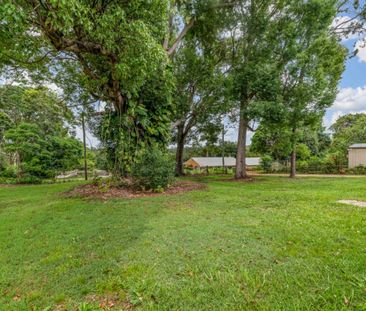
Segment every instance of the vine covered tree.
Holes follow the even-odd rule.
[[[216,22],[214,11],[225,10],[231,1],[179,1],[171,0],[95,1],[45,1],[41,0],[19,1],[4,0],[0,9],[2,24],[0,31],[0,65],[4,72],[21,73],[25,68],[28,76],[34,79],[46,78],[60,84],[65,91],[71,83],[76,83],[96,100],[108,103],[107,113],[114,120],[103,122],[113,126],[122,135],[103,135],[118,138],[113,144],[122,148],[111,148],[116,152],[115,157],[132,158],[130,154],[125,154],[128,150],[140,148],[155,141],[166,142],[170,124],[172,78],[169,67],[169,58],[173,55],[188,31],[205,32]]]

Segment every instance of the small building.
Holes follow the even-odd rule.
[[[187,161],[183,164],[187,167],[195,169],[198,168],[203,168],[222,167],[223,165],[222,161],[222,157],[192,157]],[[254,157],[249,157],[247,158],[246,159],[246,163],[247,167],[254,167],[259,165],[260,163],[260,158]],[[233,157],[224,157],[225,168],[226,167],[235,167],[236,163],[236,159]]]
[[[349,147],[348,152],[348,159],[349,165],[348,163],[349,168],[353,168],[360,165],[366,166],[366,143],[361,143],[357,144],[354,144]]]
[[[246,166],[249,167],[256,167],[260,165],[261,159],[260,157],[247,157],[246,160]]]

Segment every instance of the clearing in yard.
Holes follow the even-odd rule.
[[[95,310],[99,308],[121,310],[315,310],[366,309],[366,209],[337,203],[338,199],[366,201],[366,179],[303,178],[292,180],[282,177],[256,177],[253,182],[236,182],[219,177],[209,177],[196,180],[207,184],[207,188],[178,194],[129,199],[99,200],[64,197],[62,193],[77,185],[72,183],[49,185],[9,187],[0,188],[0,310],[73,310]]]

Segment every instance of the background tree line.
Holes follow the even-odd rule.
[[[238,133],[236,148],[236,178],[247,178],[245,161],[247,131],[257,130],[268,135],[287,135],[287,146],[281,150],[291,156],[292,176],[296,174],[296,154],[303,143],[303,134],[308,127],[315,130],[326,110],[334,101],[347,52],[340,43],[342,36],[362,29],[365,8],[357,1],[351,4],[346,1],[334,0],[321,1],[275,0],[134,0],[128,2],[99,0],[95,1],[4,0],[0,8],[2,26],[0,30],[0,68],[2,76],[9,80],[36,85],[53,83],[62,89],[62,101],[74,103],[87,111],[89,127],[98,138],[109,168],[115,176],[125,177],[132,174],[135,165],[154,152],[164,153],[172,140],[176,143],[175,172],[179,175],[183,173],[182,167],[185,144],[194,136],[205,137],[207,142],[215,140],[225,117],[237,123]],[[7,151],[21,154],[20,143],[10,147],[12,142],[32,136],[34,155],[38,145],[43,152],[51,139],[38,142],[35,133],[42,133],[38,129],[23,126],[6,134]],[[334,25],[335,17],[352,9],[354,17],[347,26]],[[95,108],[98,104],[105,108],[101,111]],[[66,130],[59,125],[58,134]],[[45,108],[34,105],[36,111]]]

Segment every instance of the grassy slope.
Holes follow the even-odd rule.
[[[171,196],[103,202],[61,198],[59,193],[69,188],[70,184],[0,188],[0,310],[23,310],[38,309],[59,304],[71,309],[92,294],[105,295],[117,291],[122,299],[126,299],[144,309],[175,310],[299,310],[338,310],[343,308],[366,309],[366,209],[337,204],[337,199],[355,199],[366,200],[366,179],[345,179],[307,178],[291,181],[286,178],[262,177],[251,183],[227,182],[216,178],[206,179],[208,190]]]

